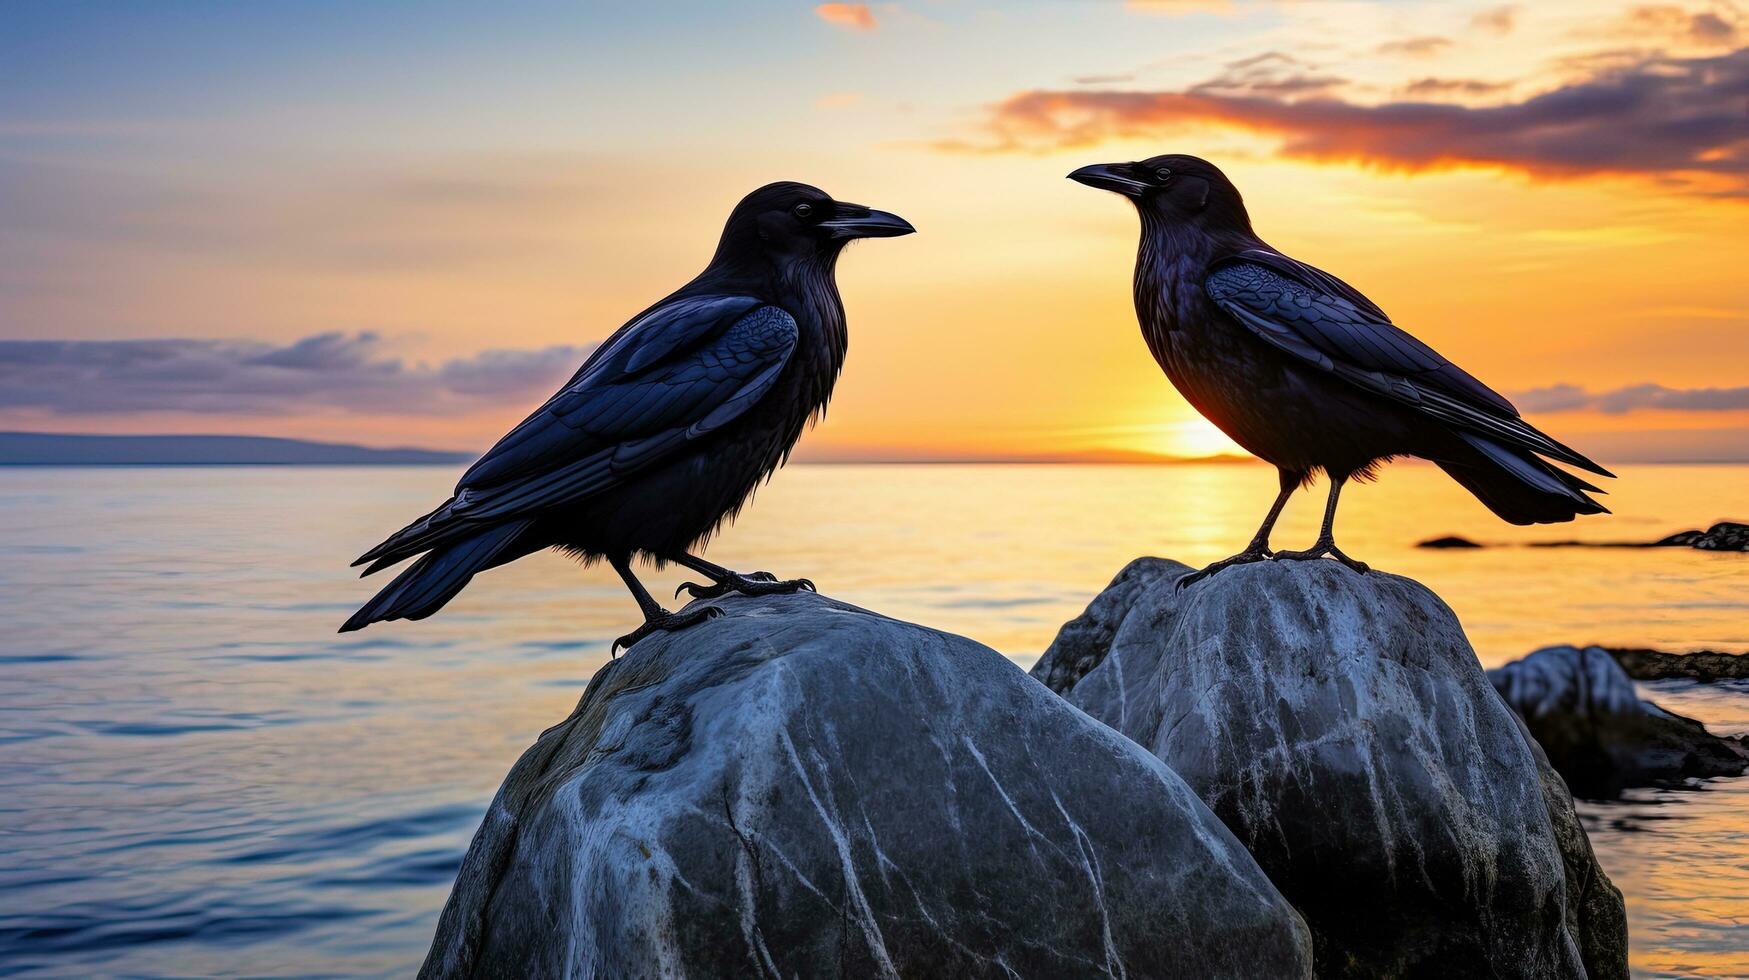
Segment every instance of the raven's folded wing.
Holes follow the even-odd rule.
[[[789,360],[799,338],[797,322],[784,310],[747,297],[705,297],[660,307],[632,322],[602,346],[564,388],[501,440],[465,474],[451,500],[366,553],[353,564],[374,563],[371,571],[394,563],[477,526],[527,516],[610,489],[639,470],[674,454],[740,416],[764,396]]]
[[[1554,440],[1522,420],[1510,402],[1389,321],[1382,311],[1351,287],[1331,275],[1273,252],[1252,249],[1217,263],[1204,280],[1204,288],[1211,300],[1240,324],[1278,348],[1343,380],[1413,407],[1442,422],[1605,475],[1612,475],[1584,456]]]

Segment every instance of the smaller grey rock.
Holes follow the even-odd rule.
[[[1624,787],[1691,777],[1735,776],[1749,770],[1749,754],[1740,741],[1712,735],[1697,721],[1670,712],[1641,697],[1633,681],[1609,652],[1599,647],[1558,646],[1541,649],[1521,659],[1489,671],[1489,680],[1522,719],[1554,767],[1578,795],[1599,798],[1616,797]]]
[[[1143,585],[1121,575],[1046,653],[1034,676],[1077,679],[1064,696],[1148,748],[1183,777],[1235,833],[1307,921],[1319,977],[1626,978],[1625,911],[1594,858],[1558,776],[1538,761],[1535,744],[1487,680],[1453,613],[1424,586],[1383,572],[1359,575],[1335,562],[1265,562],[1235,567],[1180,591],[1175,584],[1183,565],[1158,561],[1129,567],[1157,573]]]
[[[1173,582],[1194,570],[1181,563],[1154,557],[1140,557],[1127,564],[1077,617],[1064,624],[1050,646],[1030,670],[1031,675],[1059,694],[1064,694],[1101,663],[1109,651],[1113,637],[1140,594],[1161,581]]]

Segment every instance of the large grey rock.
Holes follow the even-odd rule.
[[[1239,843],[1176,775],[1147,752],[1062,701],[995,652],[969,640],[886,618],[811,594],[721,601],[729,616],[643,642],[595,675],[572,717],[543,734],[509,773],[467,855],[423,971],[423,976],[656,977],[1288,977],[1308,975],[1311,949],[1304,926]]]
[[[1711,735],[1702,723],[1668,711],[1640,697],[1637,686],[1609,651],[1599,647],[1556,646],[1539,650],[1487,673],[1494,686],[1520,716],[1569,786],[1585,797],[1613,797],[1625,787],[1691,777],[1737,776],[1749,769],[1749,752],[1740,741]]]
[[[1156,567],[1152,584],[1130,591],[1125,610],[1101,597],[1103,621],[1117,620],[1103,656],[1093,657],[1079,641],[1049,650],[1034,669],[1035,677],[1067,676],[1057,661],[1097,662],[1062,691],[1069,700],[1150,749],[1188,781],[1245,844],[1311,927],[1319,976],[1626,977],[1625,917],[1620,897],[1597,866],[1569,799],[1512,712],[1491,688],[1451,611],[1414,581],[1379,573],[1359,575],[1333,562],[1279,562],[1234,567],[1181,591],[1173,583],[1185,566]]]

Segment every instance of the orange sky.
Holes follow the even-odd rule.
[[[1409,330],[1509,396],[1562,384],[1581,388],[1519,399],[1538,424],[1599,459],[1749,458],[1748,112],[1744,99],[1747,21],[1735,4],[1069,3],[988,6],[930,2],[756,7],[737,21],[568,10],[480,27],[437,11],[413,30],[383,12],[303,26],[202,21],[207,40],[275,38],[288,52],[248,65],[210,64],[212,44],[128,54],[150,64],[98,64],[102,26],[38,15],[19,51],[38,85],[0,113],[0,298],[0,429],[232,432],[478,449],[541,400],[587,346],[699,269],[733,201],[764,180],[798,178],[911,219],[919,235],[853,246],[840,266],[852,351],[826,423],[804,440],[802,458],[1017,456],[1111,451],[1204,455],[1232,448],[1183,403],[1146,355],[1129,301],[1136,218],[1125,203],[1062,179],[1082,163],[1188,151],[1219,162],[1244,192],[1260,235],[1362,288]],[[364,332],[376,340],[309,349],[297,369],[326,372],[332,388],[301,390],[270,353],[316,334]],[[1580,107],[1546,119],[1542,106],[1632,84],[1652,85],[1640,115]],[[134,341],[201,341],[191,366],[142,381]],[[95,58],[30,65],[31,52],[77,30]],[[1405,123],[1398,117],[1427,102],[1486,111]],[[1686,142],[1649,137],[1671,112],[1696,119]],[[763,57],[737,57],[712,48],[752,33]],[[408,376],[451,386],[427,400]]]

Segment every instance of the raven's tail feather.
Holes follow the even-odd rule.
[[[463,589],[476,573],[519,557],[521,552],[511,547],[532,521],[524,520],[494,526],[464,539],[428,552],[403,571],[346,621],[338,632],[355,631],[377,621],[425,618],[436,612]]]
[[[1550,464],[1529,451],[1506,445],[1473,433],[1458,433],[1474,452],[1461,461],[1439,461],[1437,465],[1503,520],[1519,525],[1567,522],[1579,515],[1609,513],[1607,509],[1588,496],[1586,491],[1604,492],[1589,483]]]

